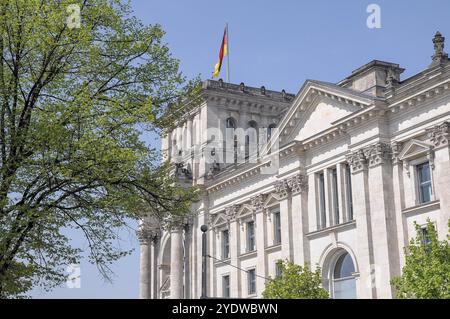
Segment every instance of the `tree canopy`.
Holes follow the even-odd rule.
[[[289,261],[279,261],[278,264],[280,268],[281,274],[278,278],[274,278],[267,283],[265,291],[263,293],[263,298],[274,299],[324,299],[329,298],[329,294],[325,289],[321,287],[321,270],[318,266],[315,271],[311,271],[310,267],[307,263],[303,266],[295,264]]]
[[[145,25],[133,16],[129,5],[117,0],[86,0],[82,1],[48,0],[5,0],[0,3],[0,291],[0,297],[12,297],[22,294],[37,284],[50,288],[65,281],[64,269],[68,264],[80,262],[81,250],[70,245],[70,240],[61,230],[67,228],[79,230],[87,240],[90,260],[106,278],[110,272],[110,264],[127,253],[116,246],[117,229],[126,225],[127,218],[138,219],[149,213],[160,218],[181,218],[189,212],[190,201],[195,199],[196,190],[179,188],[168,175],[169,165],[160,163],[159,153],[147,145],[142,138],[142,131],[161,131],[173,124],[173,118],[168,122],[166,114],[174,115],[174,106],[181,97],[194,96],[197,89],[197,81],[187,81],[179,70],[179,61],[172,56],[163,40],[164,33],[160,25]],[[72,23],[79,13],[79,23]]]
[[[437,232],[432,222],[428,221],[427,225],[425,229],[421,228],[418,224],[415,224],[417,234],[405,249],[405,265],[402,270],[402,276],[392,279],[391,282],[396,291],[397,298],[438,299],[446,299],[450,298],[450,246],[448,240],[439,241]],[[450,239],[449,234],[446,239]]]

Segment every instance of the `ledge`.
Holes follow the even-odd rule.
[[[354,220],[347,222],[336,225],[331,226],[326,228],[311,232],[307,233],[306,237],[310,238],[315,237],[319,237],[336,231],[341,232],[350,229],[356,228],[356,222],[357,221]]]
[[[248,258],[256,257],[257,253],[257,250],[253,250],[255,251],[246,252],[239,255],[238,258],[243,259],[250,259]]]
[[[265,251],[268,252],[272,252],[281,250],[281,243],[279,244],[277,244],[265,247]]]
[[[413,215],[423,213],[440,208],[440,202],[439,200],[436,200],[414,206],[412,207],[406,208],[402,210],[402,213],[406,215]]]
[[[225,265],[230,265],[231,261],[231,258],[226,258],[228,259],[215,260],[214,263],[215,266],[218,267]]]

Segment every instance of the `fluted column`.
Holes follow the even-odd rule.
[[[440,200],[440,211],[437,224],[438,235],[440,240],[443,240],[447,238],[448,230],[448,221],[450,218],[450,196],[448,196],[450,187],[450,142],[449,144],[450,136],[450,122],[446,121],[428,130],[428,135],[434,147],[434,154],[430,154],[430,165],[433,170],[434,188],[435,198]]]
[[[171,232],[171,251],[170,280],[171,284],[170,289],[170,299],[179,299],[183,298],[183,251],[182,238],[183,232],[181,228],[174,228]]]
[[[142,227],[137,233],[140,244],[140,293],[139,295],[140,299],[151,299],[151,278],[152,280],[151,271],[151,250],[150,245],[151,239],[151,234],[147,228]]]
[[[257,262],[256,267],[256,272],[261,276],[267,277],[267,260],[265,251],[266,243],[266,222],[264,212],[264,205],[265,195],[261,194],[252,198],[251,201],[253,208],[255,217],[256,235]],[[257,277],[256,280],[257,293],[258,297],[262,296],[262,292],[263,292],[265,288],[266,280],[261,277]]]
[[[357,288],[357,294],[358,298],[369,299],[376,298],[376,290],[371,271],[374,263],[371,223],[370,214],[371,216],[370,206],[368,180],[368,172],[367,161],[362,150],[358,150],[349,155],[347,159],[351,167],[352,175],[351,176],[353,193],[354,215],[357,226],[357,244],[356,248],[358,259],[358,264],[360,273]]]

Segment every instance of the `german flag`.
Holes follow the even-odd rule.
[[[219,54],[219,58],[217,64],[215,65],[215,69],[213,73],[213,78],[216,77],[218,77],[220,72],[224,56],[227,56],[228,52],[228,41],[227,28],[225,28],[221,45]]]

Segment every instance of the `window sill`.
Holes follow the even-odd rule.
[[[340,232],[355,228],[356,228],[356,222],[357,221],[354,220],[336,225],[331,226],[322,229],[307,233],[305,237],[312,238],[327,235],[331,232],[336,232],[334,231]]]
[[[281,242],[280,244],[276,244],[269,246],[265,247],[265,251],[267,252],[271,252],[281,250]]]
[[[439,200],[436,200],[425,203],[416,205],[412,207],[406,208],[402,210],[402,213],[406,215],[413,215],[423,213],[440,208],[440,202]]]
[[[239,255],[239,258],[244,259],[255,257],[256,257],[257,253],[257,251],[255,250],[253,251],[251,251],[243,253]]]
[[[226,258],[228,259],[215,260],[214,263],[214,265],[217,267],[225,265],[229,265],[231,261],[230,258]]]

